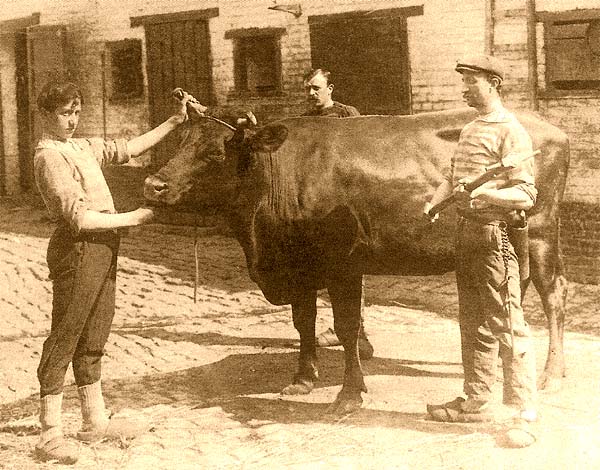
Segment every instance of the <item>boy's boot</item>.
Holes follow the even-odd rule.
[[[80,397],[83,421],[81,430],[77,434],[77,439],[86,442],[93,442],[101,440],[105,438],[117,438],[130,439],[136,437],[150,427],[146,424],[123,418],[112,418],[106,409],[101,388],[101,382],[98,381],[92,384],[84,386],[78,388],[78,393]]]
[[[79,452],[79,447],[75,443],[68,440],[63,436],[61,418],[63,393],[56,395],[46,395],[40,399],[40,416],[41,432],[39,441],[36,446],[35,451],[37,458],[43,461],[55,461],[62,464],[73,464],[78,460]]]

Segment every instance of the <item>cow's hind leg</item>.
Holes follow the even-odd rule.
[[[334,329],[344,348],[345,360],[345,373],[343,386],[336,399],[330,408],[330,412],[338,414],[346,414],[358,410],[362,405],[362,398],[361,393],[367,391],[364,380],[359,357],[358,346],[358,341],[360,326],[361,298],[362,290],[362,276],[357,275],[329,280],[328,289],[331,299],[334,318]]]
[[[547,390],[559,388],[565,373],[565,366],[563,346],[564,322],[566,311],[567,281],[564,275],[564,268],[557,244],[541,240],[532,240],[530,244],[531,279],[541,298],[547,321],[549,336],[548,354],[543,372],[538,377],[538,388]]]
[[[314,387],[314,382],[318,379],[318,375],[316,351],[315,326],[317,309],[316,308],[317,291],[308,291],[301,294],[292,304],[293,323],[300,336],[300,349],[298,369],[294,377],[293,383],[284,388],[281,393],[285,395],[298,395],[310,393]]]

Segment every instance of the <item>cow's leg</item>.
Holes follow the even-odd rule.
[[[296,301],[292,303],[293,324],[300,335],[300,349],[298,369],[294,377],[293,383],[284,388],[281,393],[287,395],[297,395],[310,393],[314,387],[314,383],[318,378],[318,373],[316,353],[315,324],[317,311],[316,307],[317,291],[308,291],[301,294]]]
[[[565,366],[563,346],[564,321],[566,310],[567,282],[564,273],[564,267],[559,253],[558,244],[544,240],[531,240],[530,245],[531,279],[541,298],[544,310],[546,315],[549,334],[549,344],[548,353],[544,369],[538,379],[538,389],[558,389],[565,374]]]
[[[338,414],[345,414],[358,410],[362,405],[362,399],[361,392],[367,392],[364,380],[359,357],[358,346],[358,341],[360,326],[362,283],[361,275],[329,280],[328,289],[331,300],[334,318],[334,328],[344,348],[345,360],[345,373],[343,387],[329,411]]]

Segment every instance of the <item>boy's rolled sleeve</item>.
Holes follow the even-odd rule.
[[[127,163],[130,159],[130,154],[128,150],[127,140],[122,138],[111,140],[105,140],[101,138],[91,138],[87,140],[92,150],[94,156],[100,165],[102,167],[113,164],[122,164]]]
[[[45,149],[36,153],[35,162],[35,178],[38,189],[52,217],[66,222],[74,234],[78,234],[81,229],[83,218],[88,208],[84,192],[78,183],[73,169],[60,153],[49,149]]]

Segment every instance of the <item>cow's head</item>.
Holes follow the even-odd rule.
[[[252,154],[257,151],[276,150],[285,139],[286,132],[284,126],[268,126],[255,132],[249,123],[240,123],[239,117],[219,116],[227,123],[237,127],[236,132],[218,122],[207,119],[199,119],[188,122],[182,132],[182,139],[174,156],[156,173],[146,178],[144,188],[144,197],[155,203],[170,205],[186,205],[196,208],[220,208],[230,201],[240,176],[244,175],[252,166]]]
[[[174,156],[156,173],[146,178],[144,188],[144,197],[152,202],[169,205],[188,204],[199,207],[208,206],[214,206],[222,201],[235,179],[235,168],[226,158],[226,147],[234,135],[234,131],[226,125],[209,119],[198,119],[189,121],[182,130],[182,138]],[[225,122],[235,125],[235,119],[222,118]],[[200,191],[195,190],[200,187]]]

